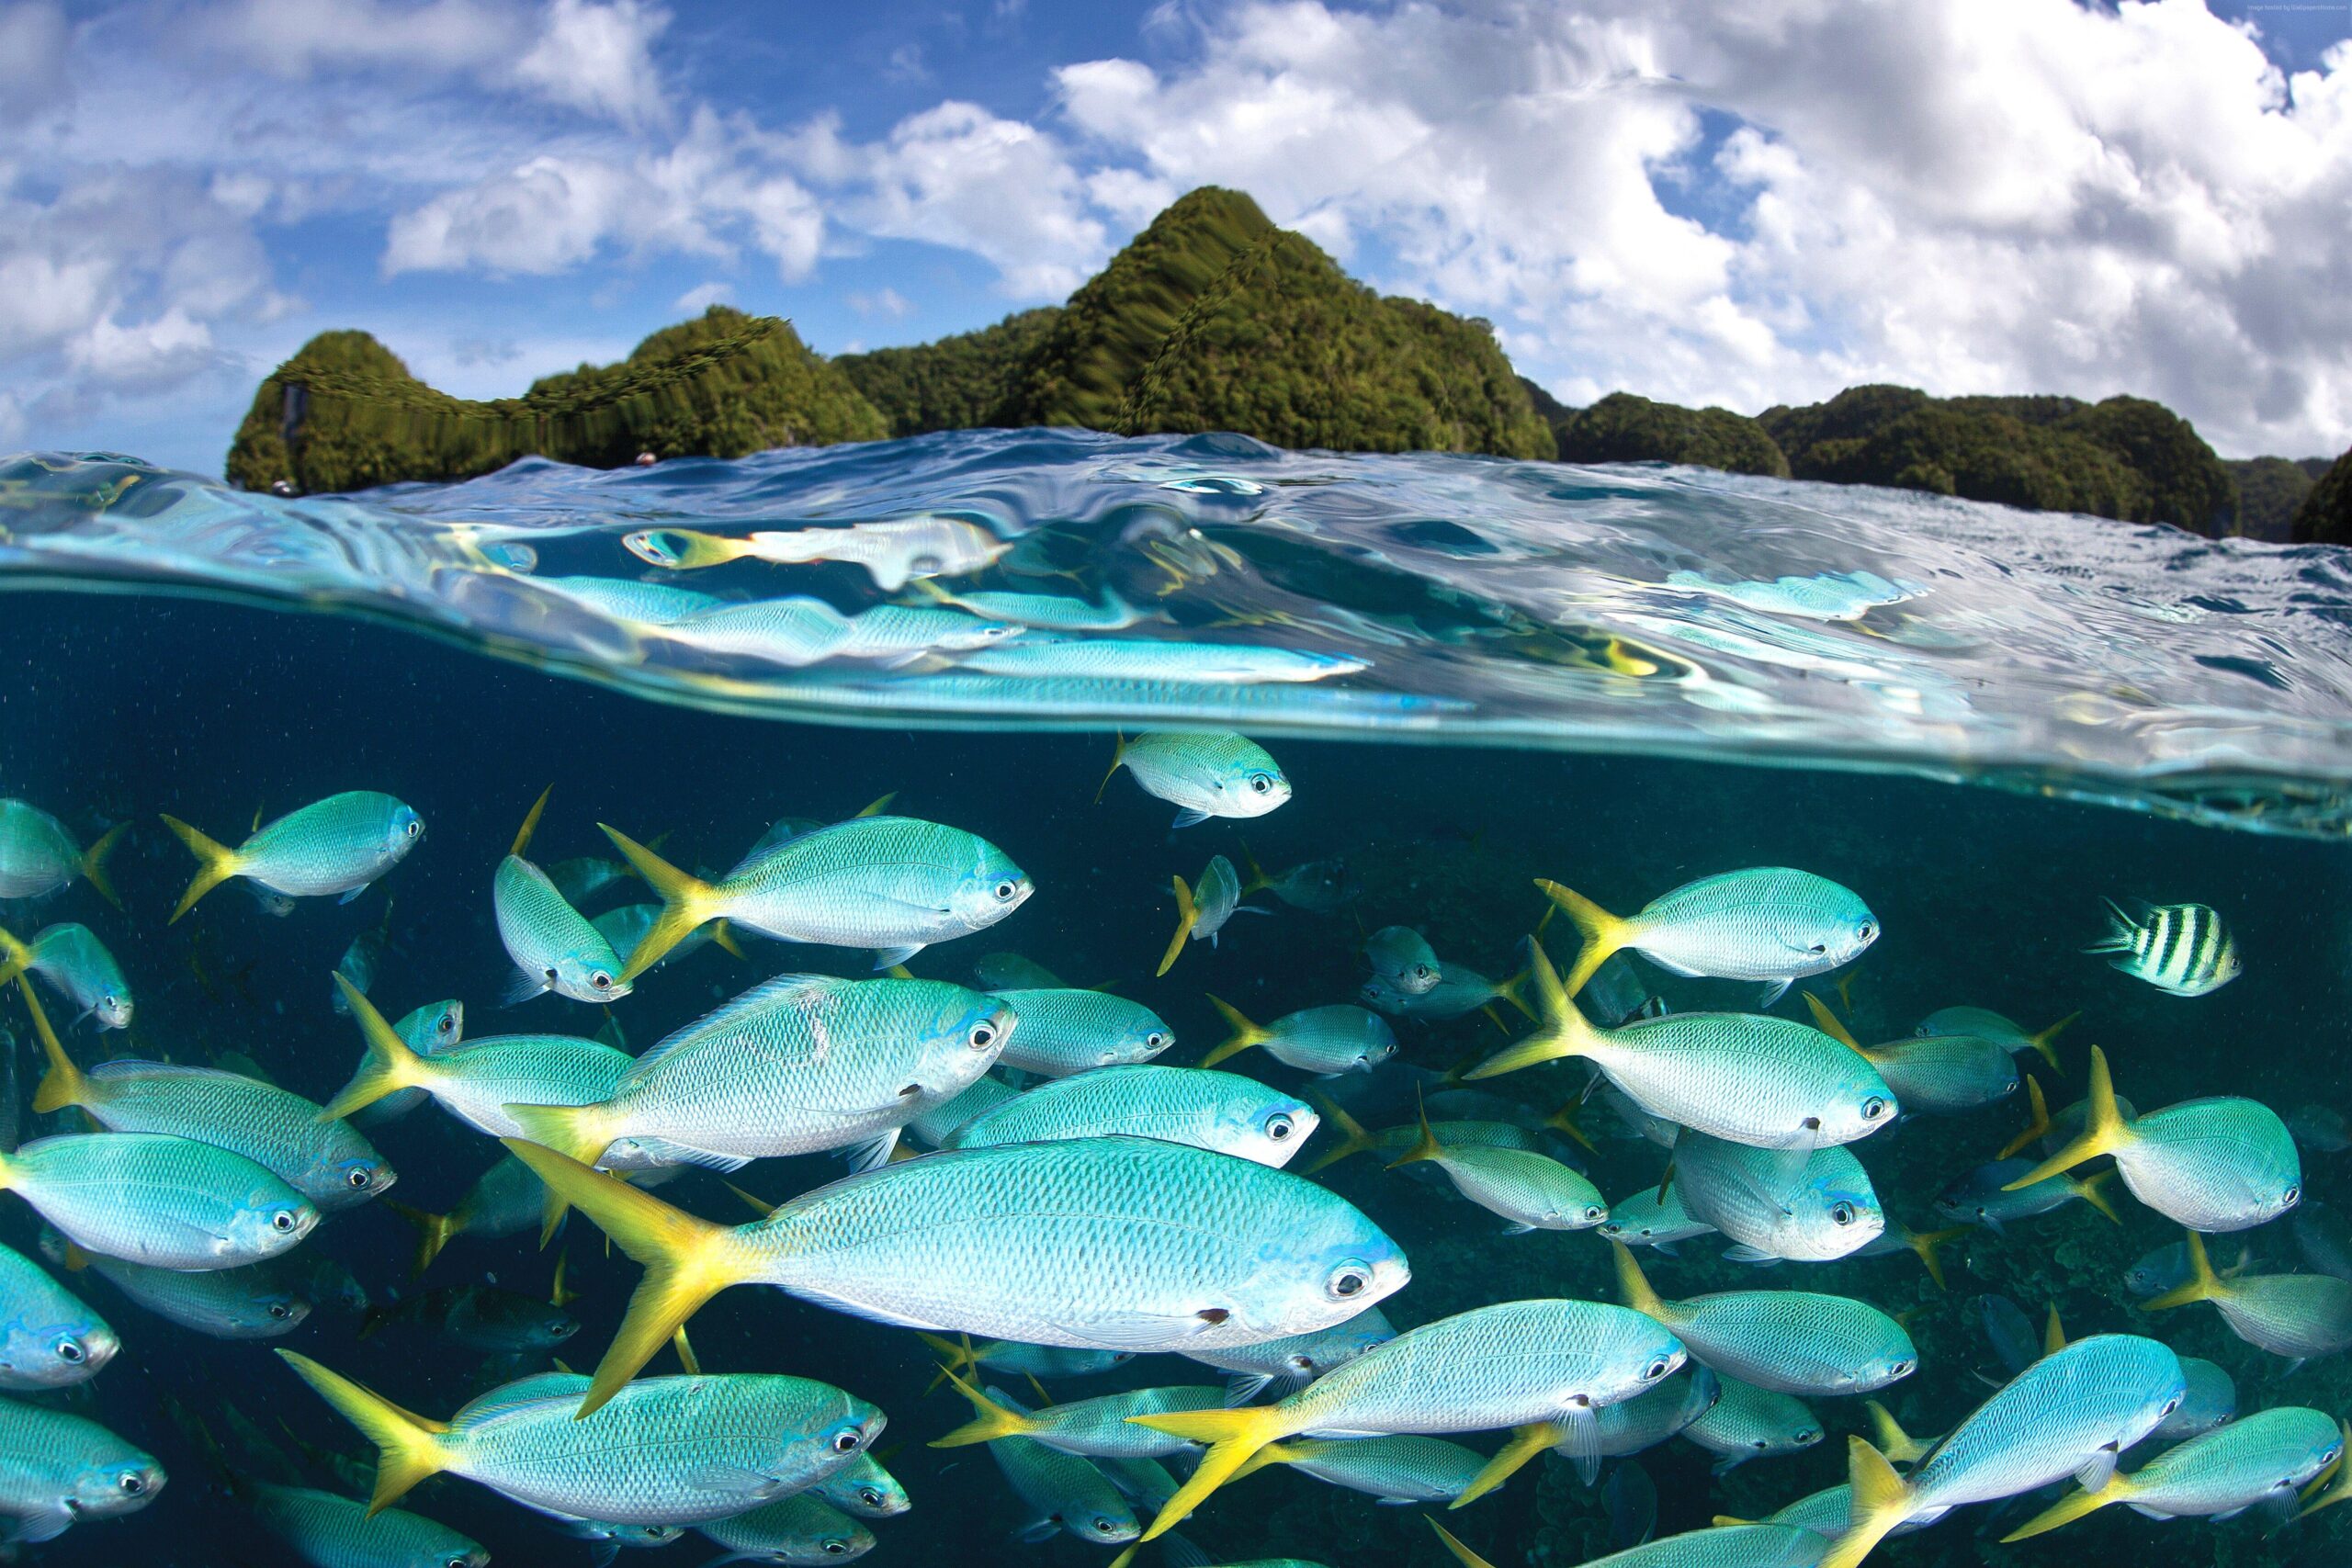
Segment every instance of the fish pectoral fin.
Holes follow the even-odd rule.
[[[889,1163],[899,1141],[900,1128],[893,1127],[879,1135],[845,1147],[842,1152],[854,1172],[863,1172],[877,1168]]]
[[[545,975],[518,967],[512,973],[502,994],[502,1005],[508,1008],[517,1006],[552,988],[553,981]]]
[[[683,1479],[696,1487],[730,1495],[756,1499],[776,1495],[781,1483],[776,1476],[746,1467],[715,1463],[691,1468],[683,1472]]]
[[[1061,1526],[1055,1518],[1048,1517],[1026,1524],[1014,1532],[1014,1538],[1026,1545],[1039,1545],[1051,1540],[1060,1532]]]
[[[922,950],[928,944],[918,942],[875,949],[873,968],[878,972],[905,963]]]
[[[1270,1374],[1237,1374],[1228,1378],[1225,1387],[1224,1404],[1227,1408],[1238,1407],[1249,1404],[1273,1381]]]
[[[1208,819],[1208,813],[1196,809],[1187,808],[1178,812],[1171,824],[1171,830],[1192,827]]]
[[[1787,979],[1782,979],[1766,986],[1759,997],[1758,1005],[1759,1009],[1769,1009],[1781,999],[1790,988],[1792,982]]]
[[[1760,1266],[1773,1266],[1784,1260],[1778,1256],[1747,1245],[1736,1245],[1725,1249],[1720,1256],[1724,1261]]]
[[[2075,1480],[2086,1492],[2098,1492],[2106,1486],[2114,1474],[2120,1450],[2110,1443],[2096,1450],[2074,1473]]]
[[[1566,1407],[1559,1422],[1563,1435],[1557,1447],[1575,1463],[1580,1480],[1588,1488],[1596,1483],[1603,1455],[1601,1435],[1598,1416],[1589,1404],[1580,1401]]]
[[[1231,1316],[1227,1308],[1207,1307],[1193,1313],[1177,1314],[1130,1314],[1115,1319],[1090,1322],[1082,1326],[1065,1325],[1056,1325],[1073,1341],[1106,1348],[1143,1352],[1169,1348],[1222,1325]]]
[[[349,890],[337,899],[338,907],[350,904],[365,895],[373,884],[364,884],[358,887]]]

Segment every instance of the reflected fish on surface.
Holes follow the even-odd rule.
[[[2243,968],[2233,935],[2216,910],[2200,904],[2156,906],[2134,899],[2122,905],[2105,899],[2109,929],[2104,937],[2081,950],[2087,953],[2110,955],[2110,966],[2174,996],[2192,998],[2207,995],[2238,976]]]
[[[1216,996],[1208,998],[1233,1032],[1201,1061],[1204,1068],[1213,1066],[1247,1049],[1260,1047],[1287,1066],[1321,1077],[1371,1072],[1396,1055],[1398,1043],[1387,1021],[1361,1008],[1340,1003],[1292,1012],[1260,1027]]]
[[[929,515],[834,526],[755,531],[739,538],[687,529],[649,529],[625,535],[622,543],[631,553],[652,565],[684,571],[748,558],[776,564],[847,563],[864,568],[879,590],[894,593],[912,579],[963,576],[983,570],[1012,547],[980,525],[952,516]]]
[[[1757,868],[1701,878],[1659,896],[1635,915],[1619,918],[1557,883],[1538,879],[1537,885],[1569,917],[1585,941],[1564,987],[1572,998],[1609,955],[1628,948],[1677,975],[1768,983],[1767,1006],[1793,980],[1836,969],[1855,959],[1876,940],[1880,929],[1874,914],[1857,894],[1824,877],[1787,868]]]
[[[1148,619],[1165,619],[1164,612],[1138,610],[1107,586],[1094,601],[1068,595],[1006,591],[948,592],[926,581],[917,584],[938,602],[982,618],[1040,630],[1123,630]]]
[[[73,1023],[90,1017],[101,1032],[129,1027],[135,1005],[130,986],[119,964],[96,934],[81,924],[64,923],[45,928],[27,943],[0,928],[0,986],[26,972],[38,976],[72,1002],[77,1012]]]
[[[1292,785],[1270,754],[1254,742],[1236,733],[1153,732],[1118,738],[1112,763],[1102,781],[1106,789],[1111,776],[1125,765],[1148,794],[1180,807],[1173,826],[1182,829],[1211,818],[1251,818],[1266,815],[1291,799]]]
[[[712,595],[677,586],[627,579],[574,575],[571,576],[534,576],[528,579],[533,586],[547,589],[614,619],[659,626],[719,605],[724,602]]]
[[[21,799],[0,798],[0,901],[40,898],[63,887],[77,878],[84,879],[119,909],[122,907],[107,870],[107,859],[128,831],[130,823],[119,823],[85,850],[58,818]]]
[[[330,796],[272,821],[251,834],[235,849],[227,848],[185,822],[167,815],[162,819],[198,859],[198,870],[170,917],[175,923],[206,894],[231,877],[242,877],[290,897],[338,896],[347,904],[405,857],[424,835],[424,826],[415,810],[394,797],[379,792],[355,791]]]
[[[1027,637],[963,655],[958,668],[990,675],[1017,678],[1157,681],[1167,680],[1213,684],[1254,684],[1314,682],[1364,671],[1373,661],[1361,657],[1243,643],[1218,643],[1167,638]]]

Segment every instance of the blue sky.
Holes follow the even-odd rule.
[[[107,447],[214,472],[256,378],[320,329],[367,327],[436,385],[477,397],[520,391],[537,374],[624,353],[642,334],[714,299],[787,316],[823,352],[920,341],[1061,297],[1170,198],[1201,182],[1239,186],[1377,286],[1489,318],[1520,367],[1573,404],[1615,389],[1751,411],[1879,378],[1955,391],[2141,392],[2186,412],[2223,452],[2334,453],[2352,435],[2352,4],[2082,6],[2075,0],[1595,0],[1457,5],[1178,0],[1147,7],[991,0],[970,5],[651,4],[645,0],[0,0],[0,446]]]

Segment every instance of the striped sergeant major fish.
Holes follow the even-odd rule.
[[[2154,906],[2136,899],[2122,905],[2105,899],[2110,927],[2103,938],[2083,950],[2087,953],[2111,954],[2110,966],[2178,997],[2199,997],[2212,992],[2239,976],[2243,968],[2233,935],[2217,910],[2200,904]]]

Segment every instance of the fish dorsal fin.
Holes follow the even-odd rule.
[[[576,1402],[591,1384],[589,1376],[564,1371],[555,1371],[533,1374],[492,1389],[460,1408],[448,1420],[452,1432],[481,1425],[520,1409],[554,1401]]]
[[[535,833],[553,787],[551,783],[537,799],[526,814],[510,850],[510,855],[521,859]]]
[[[782,975],[754,987],[662,1039],[638,1058],[630,1073],[643,1073],[673,1051],[698,1039],[731,1028],[745,1018],[781,1004],[797,994],[815,994],[852,984],[835,976],[812,974]]]
[[[2044,1330],[2042,1349],[2045,1356],[2054,1354],[2066,1347],[2067,1340],[2057,1304],[2054,1301],[2049,1304]]]

